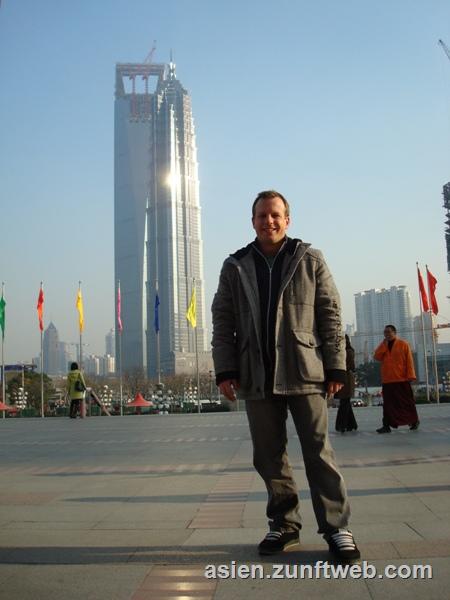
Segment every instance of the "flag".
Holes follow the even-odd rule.
[[[80,333],[83,331],[84,327],[84,322],[83,303],[81,291],[81,288],[79,288],[76,301],[76,307],[78,311],[79,315],[79,327]]]
[[[39,324],[39,328],[41,332],[42,332],[44,328],[43,321],[44,298],[44,295],[42,285],[41,286],[39,292],[37,304],[37,309]]]
[[[423,280],[421,273],[418,267],[417,268],[418,276],[419,288],[421,299],[422,305],[422,309],[425,313],[429,311],[429,306],[428,299]]]
[[[194,328],[196,327],[196,294],[195,287],[193,287],[190,303],[186,313],[186,317],[191,326]]]
[[[155,297],[154,312],[154,328],[156,333],[158,333],[160,328],[159,325],[159,308],[160,302],[158,293],[157,292]]]
[[[427,278],[428,282],[429,296],[431,310],[436,316],[438,313],[438,306],[437,301],[435,296],[435,292],[437,281],[433,274],[429,271],[427,266]]]
[[[121,334],[123,327],[121,319],[121,298],[120,281],[118,285],[117,298],[117,319],[118,329]]]
[[[5,329],[5,310],[6,302],[4,298],[3,291],[2,294],[0,301],[0,325],[2,332],[2,339],[4,339]]]

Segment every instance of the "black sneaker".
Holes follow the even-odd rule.
[[[380,428],[375,431],[380,434],[389,433],[391,432],[391,428],[388,426],[384,426]]]
[[[410,425],[409,429],[412,431],[414,431],[418,429],[420,424],[420,422],[418,421]]]
[[[290,531],[274,530],[268,532],[265,537],[261,542],[258,547],[259,554],[264,555],[269,555],[281,552],[290,547],[299,544],[299,531]]]
[[[358,561],[360,558],[360,552],[356,545],[351,531],[344,529],[340,529],[331,534],[327,534],[323,536],[329,546],[329,551],[334,557],[343,562],[347,562]]]

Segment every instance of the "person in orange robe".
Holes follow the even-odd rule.
[[[395,325],[386,325],[384,331],[384,339],[376,349],[374,355],[374,359],[381,362],[381,370],[383,401],[383,426],[376,431],[380,433],[391,433],[391,427],[397,428],[402,425],[409,425],[411,430],[418,430],[419,420],[411,384],[416,378],[412,354],[409,344],[405,341],[397,337]]]

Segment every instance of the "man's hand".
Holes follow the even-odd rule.
[[[327,396],[332,397],[341,389],[344,387],[344,383],[329,381],[327,387]]]
[[[233,402],[236,401],[236,394],[235,390],[239,389],[239,382],[235,379],[229,379],[231,380],[226,380],[220,383],[219,386],[220,392],[229,400]]]

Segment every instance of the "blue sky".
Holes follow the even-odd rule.
[[[450,3],[443,0],[309,0],[191,1],[97,0],[3,0],[0,9],[0,176],[1,230],[0,279],[6,282],[7,315],[6,362],[28,360],[39,353],[39,333],[35,308],[40,280],[44,280],[46,325],[52,318],[63,341],[77,341],[76,291],[79,279],[83,282],[87,353],[104,353],[104,335],[114,325],[113,278],[113,115],[115,62],[143,62],[156,39],[155,62],[167,61],[172,48],[179,78],[191,94],[197,134],[205,264],[206,300],[209,308],[223,258],[253,238],[249,209],[258,190],[277,188],[292,202],[291,235],[308,241],[323,251],[341,291],[345,323],[354,322],[354,294],[362,290],[405,284],[410,290],[414,314],[418,312],[415,261],[428,265],[438,279],[439,322],[450,322],[441,186],[450,180],[450,62],[437,44],[440,37],[450,46]]]

